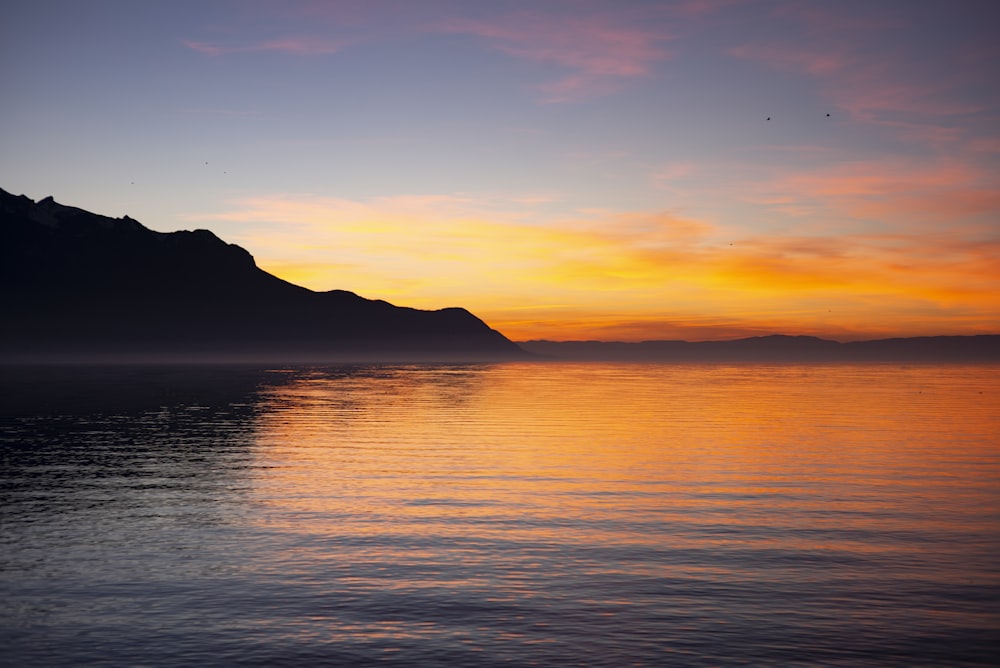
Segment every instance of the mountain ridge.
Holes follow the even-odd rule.
[[[1000,362],[1000,335],[959,335],[904,337],[843,342],[804,335],[773,334],[725,341],[658,340],[634,342],[596,341],[563,341],[535,340],[518,342],[522,349],[546,358],[580,361],[760,362],[921,362]]]
[[[258,268],[250,252],[205,230],[153,232],[131,217],[112,218],[43,198],[38,202],[0,190],[0,298],[3,302],[4,326],[0,336],[0,360],[47,359],[85,355],[107,358],[133,358],[148,355],[174,357],[220,357],[228,359],[355,360],[481,360],[526,358],[524,351],[464,308],[452,307],[430,311],[397,306],[383,300],[365,298],[345,290],[318,292],[287,282]]]
[[[777,334],[724,341],[659,340],[638,342],[537,340],[512,342],[465,309],[453,307],[431,311],[402,307],[339,289],[319,293],[286,281],[258,268],[252,255],[240,246],[226,242],[207,229],[155,232],[128,216],[112,218],[56,202],[51,196],[36,201],[0,190],[0,362],[64,360],[145,361],[150,355],[162,360],[279,361],[485,361],[519,359],[700,362],[1000,361],[1000,335],[900,337],[843,343],[813,336]]]

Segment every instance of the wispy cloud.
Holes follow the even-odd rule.
[[[845,163],[825,168],[787,173],[768,182],[755,184],[749,188],[758,202],[777,207],[793,207],[814,219],[835,219],[842,230],[850,224],[870,226],[874,223],[887,229],[914,231],[946,228],[953,233],[969,234],[991,229],[1000,213],[1000,181],[991,170],[980,168],[969,162],[942,160],[918,164],[900,159],[887,158]]]
[[[941,230],[864,232],[805,235],[747,236],[720,244],[714,225],[667,211],[587,210],[558,219],[466,195],[387,197],[363,201],[305,195],[282,195],[241,200],[226,213],[201,218],[241,223],[246,232],[237,240],[259,255],[260,265],[292,281],[303,281],[318,289],[343,288],[423,308],[465,304],[510,336],[564,338],[664,338],[684,321],[697,329],[715,321],[719,332],[789,331],[813,333],[886,332],[983,331],[1000,327],[1000,270],[994,260],[1000,241],[977,241]],[[864,197],[883,186],[861,177],[856,180],[804,185],[828,197]]]
[[[680,0],[670,5],[671,11],[679,16],[693,18],[711,14],[724,10],[737,5],[745,4],[747,0]]]
[[[654,187],[667,190],[674,190],[677,186],[677,182],[697,172],[697,168],[693,163],[687,162],[677,162],[662,165],[651,173],[649,177]]]
[[[940,117],[975,113],[983,108],[978,104],[962,101],[949,94],[952,82],[910,76],[898,66],[888,60],[855,52],[841,43],[835,46],[767,43],[741,45],[728,50],[729,54],[738,58],[756,61],[775,69],[809,75],[821,80],[824,94],[858,120],[885,121],[884,115],[889,113],[904,114],[909,117],[926,116]]]
[[[176,110],[178,113],[191,114],[203,114],[223,116],[244,117],[253,117],[257,118],[262,116],[262,112],[258,111],[218,108],[184,108]]]
[[[261,52],[276,52],[302,56],[316,56],[333,54],[343,50],[347,45],[346,41],[321,37],[299,36],[289,36],[249,44],[237,45],[225,45],[189,40],[184,40],[184,45],[193,50],[213,57],[236,53]]]
[[[526,12],[489,19],[455,18],[439,22],[434,28],[442,32],[471,35],[483,39],[490,47],[515,57],[560,67],[569,71],[563,78],[538,86],[545,102],[566,102],[613,91],[625,82],[646,76],[657,63],[669,57],[663,45],[671,36],[657,29],[619,24],[605,16],[550,15],[541,13]]]
[[[841,49],[825,50],[800,46],[768,44],[749,44],[733,47],[728,50],[729,54],[738,58],[759,61],[773,68],[819,76],[828,76],[843,72],[852,62]]]
[[[918,5],[908,6],[891,15],[875,4],[866,12],[848,13],[836,7],[794,3],[779,5],[770,13],[776,25],[786,25],[780,33],[776,31],[768,38],[755,40],[727,49],[731,56],[759,63],[774,70],[797,73],[815,78],[819,93],[856,121],[884,126],[908,140],[938,146],[962,139],[962,133],[948,124],[995,107],[997,98],[993,84],[997,48],[989,50],[993,57],[983,56],[983,48],[973,48],[977,43],[975,20],[967,21],[967,39],[938,40],[932,20],[916,9]],[[926,48],[929,40],[939,48]]]
[[[481,10],[430,3],[420,8],[406,2],[329,2],[307,3],[274,10],[278,16],[307,17],[339,38],[297,35],[247,43],[187,40],[184,46],[209,56],[256,52],[272,52],[306,56],[329,55],[359,41],[397,39],[403,36],[446,34],[470,36],[482,40],[488,47],[514,57],[562,70],[554,79],[533,86],[544,102],[570,102],[617,91],[627,83],[650,75],[656,64],[669,58],[665,45],[673,37],[659,27],[664,16],[689,18],[713,12],[735,0],[688,0],[666,10],[662,8],[594,13],[593,8],[583,5],[568,7],[556,5],[533,10],[483,17]],[[346,25],[350,27],[350,34],[343,33]]]

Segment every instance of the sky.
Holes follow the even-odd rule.
[[[38,200],[44,197],[113,217],[128,215],[157,231],[205,228],[251,252],[262,269],[315,290],[342,289],[416,308],[465,307],[513,340],[711,340],[777,333],[817,335],[842,341],[890,336],[1000,333],[1000,4],[989,0],[532,0],[147,0],[3,0],[0,48],[0,188]]]

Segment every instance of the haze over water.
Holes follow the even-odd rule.
[[[991,665],[1000,648],[1000,414],[1000,379],[995,366],[925,365],[701,365],[520,363],[484,366],[369,366],[273,369],[93,368],[64,377],[51,368],[3,371],[0,585],[0,661],[6,665],[396,665],[404,666],[580,665]]]

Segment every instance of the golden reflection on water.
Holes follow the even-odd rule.
[[[764,663],[780,663],[781,647],[858,658],[871,649],[913,657],[921,653],[919,638],[940,637],[945,654],[990,655],[980,638],[1000,622],[980,601],[1000,586],[995,556],[1000,548],[1000,416],[1000,378],[995,368],[878,365],[838,366],[509,364],[493,366],[395,367],[314,370],[265,391],[256,430],[255,520],[260,530],[278,536],[268,554],[274,563],[256,576],[293,588],[315,587],[318,600],[338,602],[317,624],[333,643],[382,642],[388,647],[415,642],[512,653],[516,664],[541,655],[548,664],[590,642],[606,649],[602,665],[622,665],[623,657],[657,657],[656,666],[687,642],[710,664],[742,644]]]
[[[96,663],[179,665],[521,666],[734,665],[994,665],[1000,624],[1000,368],[941,365],[777,365],[508,364],[492,366],[369,366],[282,370],[100,370],[103,407],[139,392],[127,411],[16,415],[4,422],[4,531],[0,531],[0,645],[17,665]],[[190,391],[163,398],[187,377]]]
[[[641,545],[670,539],[674,545],[779,542],[786,547],[824,549],[824,527],[843,531],[851,526],[902,535],[916,522],[946,524],[970,516],[964,510],[985,503],[997,504],[999,420],[995,412],[1000,386],[992,369],[971,367],[682,365],[510,364],[494,366],[403,367],[315,370],[269,391],[258,429],[259,496],[275,509],[266,518],[290,530],[371,536],[391,544],[391,536],[468,534],[473,525],[477,539],[550,540]],[[852,550],[903,549],[889,540],[881,544],[858,543]]]

